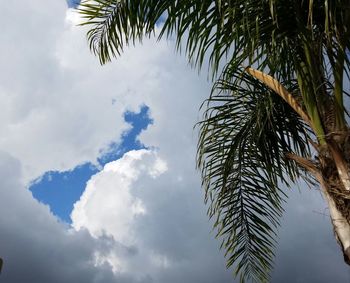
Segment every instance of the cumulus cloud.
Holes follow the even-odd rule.
[[[155,54],[143,60],[140,55],[131,60],[126,59],[118,65],[117,69],[111,65],[101,69],[97,59],[90,54],[87,46],[84,32],[72,24],[72,16],[66,18],[66,9],[64,1],[58,1],[50,7],[39,0],[29,2],[9,1],[3,9],[5,16],[1,17],[0,24],[8,27],[1,39],[0,52],[1,65],[0,70],[0,96],[2,107],[0,129],[1,133],[0,148],[11,153],[24,163],[23,174],[24,182],[28,182],[49,170],[69,170],[79,164],[90,161],[95,162],[101,150],[107,148],[110,143],[120,141],[121,134],[129,127],[123,120],[123,113],[127,110],[136,111],[144,101],[139,97],[153,92],[158,80],[152,69],[147,69],[158,52],[149,51]],[[13,23],[13,18],[24,19],[17,24]],[[135,82],[148,81],[148,84],[135,84]],[[132,75],[135,81],[129,80]],[[147,80],[150,75],[153,79]],[[12,24],[8,25],[9,20]]]
[[[168,196],[169,190],[163,187],[165,179],[158,183],[156,179],[166,174],[164,165],[159,167],[159,159],[156,153],[145,150],[128,153],[121,159],[106,165],[103,171],[93,177],[88,186],[95,185],[95,195],[89,197],[82,195],[86,199],[85,206],[75,208],[82,211],[88,207],[95,209],[99,223],[92,218],[91,222],[81,224],[79,231],[72,230],[51,214],[48,207],[33,199],[29,191],[20,184],[20,162],[7,154],[0,152],[0,177],[3,181],[0,186],[0,222],[2,226],[0,232],[0,253],[5,262],[1,278],[6,282],[12,283],[23,282],[115,282],[123,283],[172,282],[231,282],[231,276],[225,270],[222,255],[218,254],[217,246],[210,239],[207,226],[198,208],[199,200],[176,202],[183,198],[174,192]],[[114,175],[124,175],[126,182],[118,183]],[[113,214],[115,209],[119,211],[111,220],[104,217],[108,213]],[[106,191],[106,186],[117,188],[117,192]],[[178,181],[174,180],[169,186],[174,187]],[[159,199],[151,200],[158,194],[162,194]],[[97,234],[91,226],[101,230]],[[94,203],[96,197],[100,200],[100,204]],[[192,193],[188,191],[185,195],[191,197]],[[115,201],[108,202],[109,197]],[[124,189],[127,193],[120,193]]]
[[[100,264],[109,263],[116,274],[122,273],[132,275],[135,279],[150,278],[154,282],[209,282],[219,280],[223,282],[231,282],[231,276],[224,268],[223,256],[218,252],[216,244],[210,240],[209,233],[210,229],[206,222],[199,190],[195,199],[192,191],[185,183],[172,175],[178,174],[178,169],[173,167],[169,170],[166,160],[160,158],[157,151],[145,150],[130,151],[118,160],[106,164],[103,170],[92,177],[89,181],[84,192],[79,201],[75,204],[72,214],[72,225],[78,230],[85,228],[96,238],[102,235],[109,235],[119,243],[138,252],[132,257],[126,257],[117,250],[101,255],[97,250],[96,255],[96,262]],[[201,269],[212,270],[205,275],[195,272]],[[222,270],[220,275],[217,270]],[[186,179],[190,181],[192,177]]]
[[[149,177],[155,178],[167,170],[166,163],[162,160],[156,157],[154,152],[146,150],[140,150],[136,151],[130,151],[124,155],[121,159],[111,162],[105,165],[103,170],[92,177],[88,182],[85,190],[79,201],[75,203],[73,211],[71,216],[74,228],[78,230],[82,227],[87,228],[91,234],[97,237],[106,232],[113,236],[117,240],[129,245],[135,243],[135,235],[133,235],[131,229],[135,220],[148,212],[141,198],[134,197],[134,194],[130,191],[135,189],[132,184],[143,174]]]
[[[0,255],[5,260],[1,276],[1,281],[11,283],[26,282],[115,282],[116,278],[108,265],[94,267],[94,249],[109,250],[111,244],[116,248],[116,243],[111,239],[104,241],[97,241],[86,231],[75,232],[70,229],[60,222],[50,213],[49,208],[33,199],[29,191],[24,189],[20,182],[21,167],[20,162],[8,154],[0,152],[0,177],[2,181],[0,187],[0,221],[1,225],[0,234]],[[119,253],[130,253],[127,248],[119,246]]]

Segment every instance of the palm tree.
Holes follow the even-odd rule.
[[[200,68],[205,60],[209,61],[213,78],[220,72],[207,101],[203,103],[205,117],[198,125],[200,132],[198,147],[198,165],[202,173],[202,184],[205,190],[205,201],[209,204],[208,215],[214,219],[218,237],[222,238],[222,247],[226,252],[228,266],[234,265],[236,274],[240,275],[241,280],[268,281],[273,261],[276,230],[286,197],[283,188],[302,178],[309,184],[319,186],[327,202],[336,238],[342,250],[346,263],[350,262],[350,131],[347,121],[348,114],[344,102],[349,95],[344,88],[349,83],[350,5],[346,0],[204,0],[87,0],[82,3],[79,10],[84,19],[82,24],[90,27],[87,35],[91,50],[98,56],[102,64],[121,54],[124,47],[153,34],[158,23],[161,27],[160,37],[175,36],[178,48],[185,44],[186,53],[191,63]],[[226,64],[221,72],[222,62]]]

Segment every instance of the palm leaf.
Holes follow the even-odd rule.
[[[101,63],[106,63],[113,57],[120,54],[125,46],[152,34],[158,22],[164,23],[159,37],[175,35],[179,47],[185,42],[187,55],[192,62],[200,67],[205,59],[209,58],[210,64],[214,73],[218,71],[222,60],[226,63],[230,63],[238,67],[245,61],[249,65],[257,63],[261,72],[267,67],[272,73],[277,73],[278,81],[282,75],[283,80],[290,79],[294,76],[299,64],[295,59],[301,56],[301,60],[305,61],[303,48],[308,45],[312,51],[322,50],[327,51],[327,55],[336,66],[339,55],[349,68],[349,57],[344,55],[350,46],[350,6],[347,0],[326,1],[322,0],[304,1],[278,0],[238,0],[232,1],[210,0],[162,0],[142,0],[138,1],[124,0],[83,0],[79,8],[83,21],[82,25],[87,25],[91,27],[88,36],[90,47],[95,54],[99,56]],[[319,68],[323,62],[314,62]]]
[[[141,41],[144,35],[149,35],[153,33],[156,23],[171,4],[171,1],[157,1],[153,0],[139,1],[107,0],[86,0],[81,3],[78,9],[83,19],[82,25],[87,25],[91,27],[87,34],[90,47],[94,54],[99,56],[100,62],[103,64],[109,61],[114,57],[120,55],[124,47],[133,44],[137,41]]]
[[[124,0],[84,0],[79,8],[80,13],[84,19],[82,25],[89,25],[91,28],[88,34],[88,38],[92,51],[99,56],[101,63],[105,63],[121,53],[125,46],[153,33],[158,22],[162,21],[163,26],[159,37],[176,35],[178,48],[184,42],[189,60],[200,67],[205,59],[209,58],[210,64],[214,73],[218,71],[221,60],[232,61],[238,66],[247,59],[252,63],[259,60],[265,60],[263,55],[267,52],[278,61],[280,52],[275,47],[285,48],[284,37],[275,36],[278,30],[276,22],[270,16],[270,1],[263,0],[237,1],[227,1],[197,0],[193,1],[147,0],[136,1]],[[294,27],[295,18],[292,13],[289,17],[284,17],[284,26]],[[286,7],[279,5],[279,9],[283,8],[286,12],[290,12],[290,5]],[[296,28],[292,28],[287,34],[294,34]],[[280,67],[284,66],[285,71],[290,65],[280,64]],[[289,74],[286,70],[284,73]]]
[[[198,165],[202,170],[203,185],[206,191],[206,200],[209,204],[208,215],[214,219],[218,237],[222,237],[222,247],[226,252],[228,266],[235,264],[235,273],[241,275],[241,280],[250,279],[257,282],[264,282],[268,281],[274,253],[276,230],[283,211],[282,205],[287,195],[280,189],[281,182],[288,186],[290,180],[294,180],[303,173],[299,171],[295,163],[285,157],[285,153],[292,152],[304,157],[310,153],[306,142],[308,135],[305,131],[306,125],[284,100],[258,81],[247,74],[242,69],[231,73],[231,81],[224,80],[217,83],[210,98],[208,99],[203,121],[199,123],[200,135],[198,146]]]

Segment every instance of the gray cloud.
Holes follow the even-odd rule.
[[[335,240],[326,204],[322,197],[320,192],[315,188],[311,190],[303,184],[300,192],[295,188],[289,193],[290,197],[286,206],[286,212],[282,221],[279,236],[279,240],[276,257],[276,265],[272,282],[318,282],[322,283],[331,282],[350,282],[350,270],[343,260],[342,252]]]
[[[0,252],[5,261],[3,272],[0,278],[5,282],[117,282],[125,283],[168,282],[233,282],[230,272],[225,270],[222,254],[218,250],[218,243],[213,241],[209,223],[206,219],[201,198],[201,191],[190,189],[197,186],[196,182],[183,183],[166,172],[152,183],[149,178],[141,177],[134,185],[135,195],[142,198],[149,212],[134,225],[134,230],[138,233],[139,241],[137,246],[127,247],[114,241],[111,237],[105,235],[95,240],[86,230],[76,232],[57,220],[49,211],[48,207],[38,203],[20,183],[20,162],[4,153],[0,153],[0,177],[2,181],[0,188]],[[280,234],[279,248],[277,250],[276,265],[272,282],[349,282],[349,272],[342,259],[330,228],[328,217],[320,214],[325,212],[318,192],[305,191],[301,194],[293,192],[289,201]],[[93,256],[96,251],[106,254],[113,250],[122,260],[131,263],[136,272],[121,273],[114,275],[109,265],[93,266]],[[171,263],[170,268],[145,268],[150,266],[146,261],[149,250],[169,256]]]
[[[0,221],[1,225],[0,234],[0,253],[4,261],[3,270],[0,279],[3,282],[15,283],[22,282],[115,282],[115,277],[108,266],[97,268],[92,265],[93,248],[101,245],[85,231],[77,233],[69,230],[52,215],[47,207],[33,199],[29,191],[19,184],[20,176],[20,163],[7,154],[0,152],[0,177],[2,181],[0,187]]]
[[[216,245],[211,241],[202,217],[198,230],[198,207],[191,205],[197,217],[193,217],[193,213],[188,214],[184,208],[188,208],[189,203],[177,202],[178,211],[163,208],[163,213],[150,214],[151,221],[145,221],[136,226],[141,239],[138,246],[126,246],[118,243],[109,236],[103,235],[98,238],[93,238],[85,229],[78,232],[71,229],[54,217],[46,206],[33,199],[29,191],[20,184],[20,162],[7,154],[0,152],[0,177],[3,181],[0,187],[0,221],[1,225],[0,236],[0,253],[5,263],[0,279],[10,283],[25,282],[116,282],[124,283],[170,282],[231,282],[231,276],[224,270],[222,256],[218,253]],[[94,266],[94,252],[107,255],[112,252],[120,257],[124,262],[131,262],[133,267],[139,269],[132,272],[121,272],[114,275],[109,264]],[[151,250],[167,254],[175,264],[167,269],[146,269],[151,265],[144,261],[148,258],[145,253]],[[162,203],[166,199],[162,197],[163,201],[159,201],[162,205],[155,208],[159,208],[163,205],[174,206],[177,200],[173,198],[173,202]],[[186,216],[186,221],[180,221],[179,218]]]

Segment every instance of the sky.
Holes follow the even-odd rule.
[[[141,106],[139,113],[127,112],[124,115],[124,121],[130,124],[130,128],[125,131],[122,135],[122,139],[120,143],[111,143],[107,151],[101,154],[98,158],[98,166],[89,162],[79,165],[71,170],[61,172],[59,171],[49,171],[32,182],[29,188],[35,198],[44,203],[49,205],[52,212],[62,220],[68,223],[71,223],[70,213],[72,212],[74,203],[78,201],[85,188],[87,181],[95,174],[100,171],[101,166],[121,157],[126,151],[145,148],[145,146],[138,141],[137,137],[143,129],[153,122],[148,115],[148,107]]]
[[[195,159],[197,136],[193,126],[200,118],[199,107],[210,91],[211,85],[205,72],[200,73],[190,68],[184,56],[176,54],[173,40],[157,42],[154,38],[146,39],[142,44],[126,49],[123,56],[102,67],[88,49],[84,28],[76,26],[77,16],[64,1],[33,0],[29,1],[12,0],[3,2],[0,24],[4,29],[0,36],[0,101],[2,106],[0,125],[0,255],[5,260],[0,282],[48,282],[189,283],[236,282],[230,269],[226,270],[224,257],[206,214],[199,174],[195,169]],[[335,242],[325,203],[317,189],[311,190],[301,183],[299,187],[289,191],[289,198],[279,231],[272,282],[350,282],[350,271],[343,261],[340,249]]]

